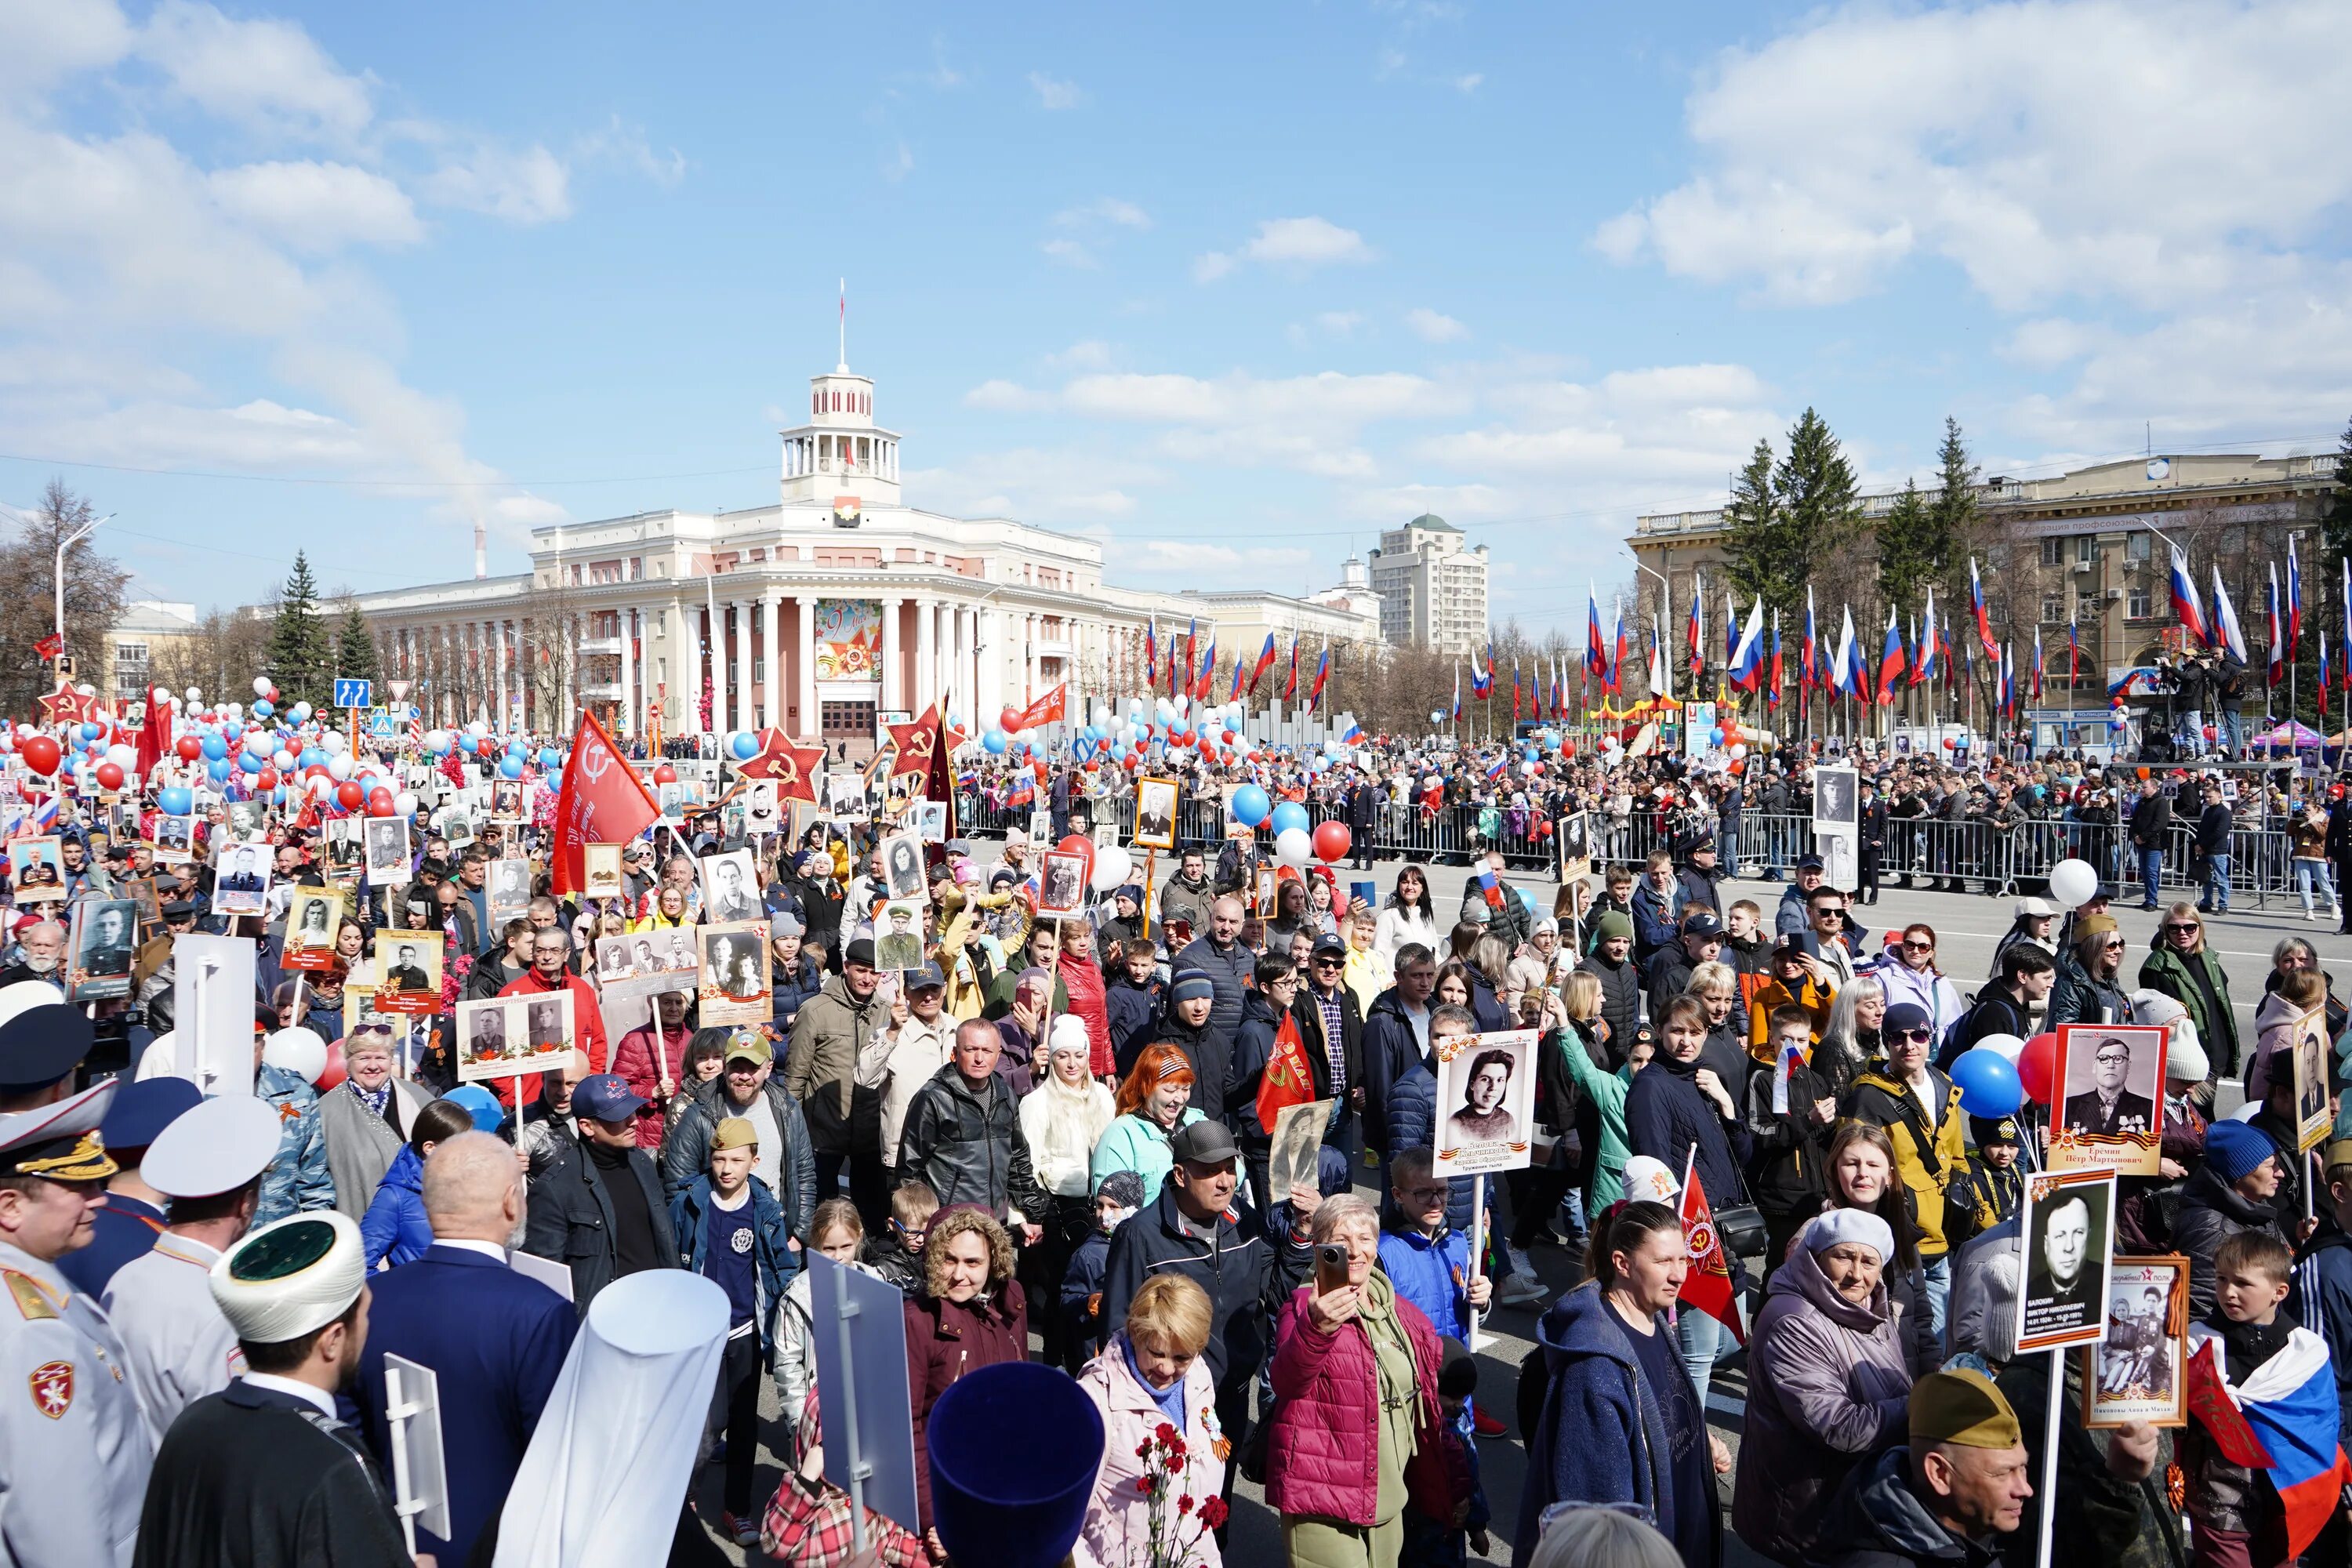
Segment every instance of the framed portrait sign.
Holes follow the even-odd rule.
[[[1441,1118],[1434,1153],[1435,1173],[1449,1176],[1526,1168],[1530,1164],[1538,1031],[1515,1029],[1456,1037],[1441,1045],[1436,1070],[1436,1107]]]
[[[348,816],[329,818],[325,826],[324,852],[327,873],[332,880],[352,880],[362,873],[365,861],[362,833],[366,818]]]
[[[264,844],[227,843],[219,848],[215,886],[212,897],[215,912],[240,916],[261,916],[267,912],[273,871],[269,848]]]
[[[2053,1081],[2058,1086],[2059,1110],[2050,1131],[2048,1169],[2104,1169],[2127,1175],[2158,1176],[2168,1029],[2160,1026],[2068,1025],[2059,1029]]]
[[[2085,1427],[2115,1427],[2139,1421],[2160,1426],[2186,1426],[2188,1418],[2189,1258],[2175,1255],[2151,1258],[2115,1258],[2109,1280],[2106,1332],[2102,1343],[2084,1349],[2083,1421]]]
[[[583,847],[583,897],[589,899],[616,899],[622,896],[624,888],[620,844],[589,844]]]
[[[2298,1147],[2305,1152],[2328,1141],[2333,1124],[2329,1103],[2330,1079],[2328,1045],[2324,1005],[2294,1021],[2292,1037],[2292,1068],[2295,1097]]]
[[[2018,1353],[2102,1342],[2106,1331],[2107,1282],[2112,1257],[2116,1174],[2110,1169],[2034,1173],[2027,1177],[2021,1215],[2023,1281],[2019,1299],[2016,1342]]]
[[[440,1011],[443,944],[439,932],[383,931],[377,933],[375,1005],[379,1011],[403,1015],[430,1015]]]
[[[402,884],[409,881],[411,858],[408,819],[396,817],[367,819],[363,825],[364,863],[368,882],[378,887]]]
[[[20,905],[36,901],[62,900],[65,895],[60,839],[56,837],[17,840],[7,846],[9,869],[16,903]]]
[[[1564,883],[1579,880],[1590,875],[1592,868],[1591,818],[1588,812],[1573,812],[1561,816],[1555,826],[1559,880]]]
[[[616,935],[595,939],[593,978],[602,998],[611,1001],[674,990],[694,991],[699,980],[699,958],[689,931],[682,928],[669,931]]]
[[[700,1026],[768,1023],[772,1017],[770,952],[764,921],[751,921],[699,927],[700,967],[698,991]]]
[[[1080,913],[1085,902],[1087,862],[1086,856],[1055,850],[1043,855],[1036,914],[1042,918],[1066,917]]]
[[[195,858],[196,819],[193,814],[181,816],[158,816],[154,820],[152,841],[157,860],[167,865],[184,865]]]
[[[714,923],[734,923],[763,919],[764,913],[756,870],[750,849],[737,849],[703,856],[698,860],[702,915]]]
[[[339,966],[335,944],[344,906],[343,895],[339,889],[300,887],[296,889],[289,902],[281,963],[284,968],[323,972]]]
[[[886,902],[876,919],[875,967],[883,972],[908,972],[922,968],[925,935],[923,915],[925,900],[893,899]]]
[[[877,849],[882,860],[887,897],[894,900],[929,901],[923,841],[919,833],[910,831],[889,836],[881,840]]]
[[[526,917],[531,897],[531,868],[528,858],[503,858],[489,862],[486,882],[490,925],[494,931],[502,931],[509,920]]]
[[[1303,1188],[1319,1190],[1319,1159],[1324,1133],[1328,1127],[1335,1100],[1325,1100],[1287,1106],[1277,1113],[1269,1152],[1267,1205],[1286,1203],[1292,1190]]]
[[[560,1069],[569,1064],[573,1045],[572,994],[567,990],[458,1003],[456,1011],[457,1076],[462,1083]]]
[[[1136,847],[1163,852],[1173,852],[1181,785],[1175,779],[1146,776],[1137,779],[1137,816],[1133,842]]]
[[[924,799],[909,802],[905,819],[908,827],[919,836],[924,843],[944,845],[947,841],[948,817],[948,802]]]
[[[138,909],[133,900],[121,899],[84,899],[73,904],[69,941],[69,1001],[81,1002],[114,999],[128,995],[137,943]]]

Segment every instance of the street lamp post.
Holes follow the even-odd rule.
[[[71,547],[116,514],[107,514],[92,521],[64,539],[57,547],[53,578],[55,630],[59,650],[53,663],[53,670],[60,668],[65,647],[64,605],[65,597],[64,584],[65,555]]]

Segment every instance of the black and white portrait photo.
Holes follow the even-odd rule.
[[[490,924],[493,931],[502,931],[509,921],[526,916],[531,897],[531,872],[530,860],[522,858],[499,858],[489,863],[486,881]]]
[[[1489,1032],[1445,1043],[1454,1050],[1437,1063],[1436,1104],[1445,1119],[1437,1140],[1436,1161],[1439,1173],[1447,1176],[1522,1168],[1529,1165],[1537,1035],[1531,1030]]]
[[[365,865],[362,829],[365,818],[349,816],[329,818],[325,826],[325,851],[326,870],[331,879],[347,880],[358,877]]]
[[[2112,1242],[2116,1175],[2113,1171],[2091,1170],[2029,1176],[2021,1224],[2024,1268],[2017,1342],[2020,1352],[2096,1341],[2103,1336]]]
[[[157,860],[169,864],[184,864],[193,858],[195,835],[195,819],[193,815],[159,816],[155,819],[154,844]]]
[[[267,846],[257,844],[230,844],[220,852],[213,901],[215,911],[234,915],[260,915],[266,913],[271,877],[270,856]]]
[[[1175,831],[1181,791],[1178,782],[1168,778],[1148,777],[1138,779],[1136,827],[1133,841],[1138,847],[1172,853],[1175,844]]]
[[[2333,1123],[2329,1104],[2330,1080],[2324,1005],[2297,1020],[2294,1027],[2292,1053],[2293,1079],[2296,1100],[2297,1141],[2305,1152],[2316,1147],[2329,1137]]]
[[[334,945],[343,906],[343,897],[340,890],[296,886],[289,900],[284,945],[285,967],[322,969],[335,967]]]
[[[868,819],[869,812],[866,777],[861,773],[835,771],[824,774],[822,798],[827,816],[843,822],[862,822]]]
[[[367,880],[378,887],[407,883],[410,871],[409,823],[404,817],[369,818],[364,826]]]
[[[574,1032],[572,994],[564,991],[529,996],[517,996],[458,1002],[456,1010],[456,1036],[458,1042],[457,1078],[467,1082],[517,1076],[560,1068],[571,1062]]]
[[[2187,1420],[2186,1370],[2189,1266],[2186,1257],[2115,1258],[2108,1285],[2105,1339],[2091,1350],[2094,1375],[2084,1379],[2084,1424],[2090,1427],[2115,1426],[2140,1420],[2158,1426],[2182,1426]]]
[[[1570,881],[1588,876],[1591,868],[1592,851],[1590,814],[1573,811],[1560,817],[1555,827],[1560,881]]]
[[[129,899],[85,900],[73,906],[70,1000],[78,1002],[110,999],[128,994],[138,923],[137,904]]]
[[[927,896],[923,847],[919,835],[908,831],[885,838],[879,846],[887,896],[893,900],[920,900]]]
[[[908,805],[906,814],[906,822],[908,828],[926,844],[944,844],[947,838],[948,805],[943,801],[916,800]]]
[[[763,837],[780,832],[782,826],[781,811],[776,784],[772,779],[750,780],[742,795],[743,832],[751,837]]]
[[[268,818],[266,803],[257,800],[247,799],[230,802],[225,807],[226,838],[234,844],[261,844],[268,840]]]
[[[769,953],[763,921],[700,928],[699,1023],[704,1026],[767,1022],[771,1017]]]
[[[1813,772],[1815,793],[1814,818],[1817,827],[1823,825],[1851,828],[1858,824],[1857,774],[1852,768],[1816,768]]]
[[[1043,917],[1069,916],[1080,912],[1086,894],[1087,859],[1081,855],[1049,850],[1043,858],[1037,914]]]
[[[621,898],[624,890],[620,845],[614,844],[590,844],[583,847],[583,896],[591,900]]]
[[[65,896],[60,838],[52,837],[16,840],[7,846],[11,879],[16,903],[62,900]]]
[[[414,1006],[414,998],[426,998],[438,1006],[442,950],[438,934],[419,933],[412,940],[406,932],[381,932],[377,943],[378,972],[376,979],[379,1005],[391,1011],[404,1011]]]
[[[750,850],[738,849],[702,857],[698,862],[702,882],[702,914],[709,923],[729,923],[760,920],[764,913]]]
[[[2159,1174],[2163,1074],[2168,1032],[2163,1026],[2069,1025],[2060,1030],[2054,1072],[2063,1100],[2050,1140],[2053,1166],[2111,1169],[2126,1174],[2154,1176]]]

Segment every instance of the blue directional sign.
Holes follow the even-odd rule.
[[[344,709],[365,708],[373,705],[371,680],[337,678],[333,684],[333,706]]]

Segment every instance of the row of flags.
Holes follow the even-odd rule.
[[[1198,703],[1210,700],[1217,652],[1216,629],[1213,624],[1205,647],[1201,644],[1195,616],[1181,639],[1171,638],[1165,665],[1168,696],[1186,694]],[[1246,666],[1236,657],[1228,702],[1252,697],[1276,660],[1277,638],[1270,630],[1255,661]],[[1147,622],[1144,643],[1147,668],[1147,689],[1157,693],[1160,685],[1162,660],[1155,616]],[[1328,643],[1320,651],[1302,710],[1309,715],[1318,708],[1329,675],[1331,654]],[[1301,638],[1295,633],[1289,650],[1287,675],[1278,696],[1286,702],[1297,698]]]

